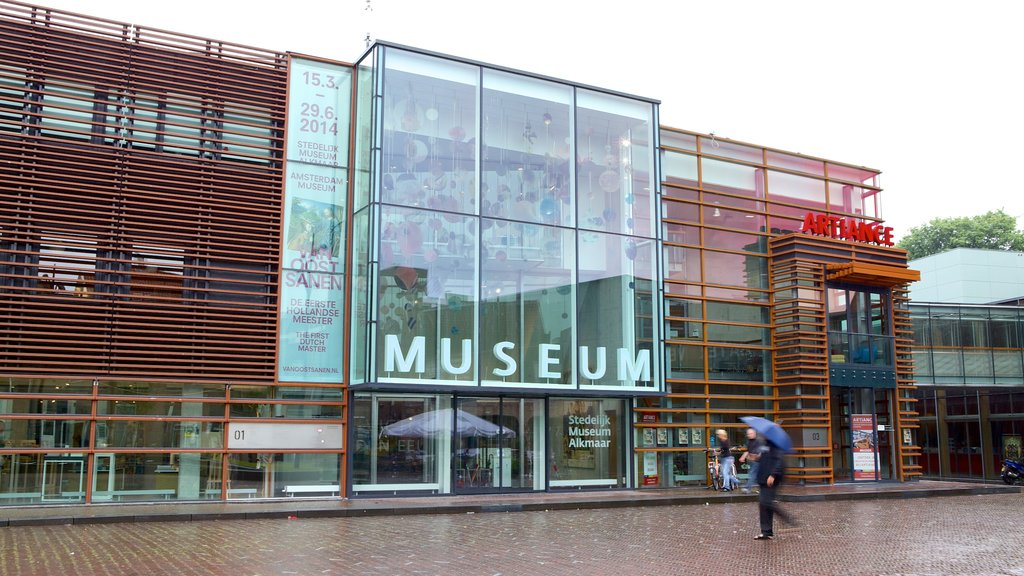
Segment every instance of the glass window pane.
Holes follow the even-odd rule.
[[[668,151],[662,151],[662,178],[665,183],[676,185],[697,187],[698,183],[698,161],[696,156]]]
[[[768,249],[768,237],[754,234],[748,234],[722,230],[708,227],[704,229],[705,247],[716,248],[755,253],[767,253]]]
[[[668,198],[698,202],[699,200],[700,193],[697,189],[682,188],[669,185],[665,185],[662,190],[663,194],[663,198]]]
[[[624,486],[625,440],[622,433],[625,424],[623,401],[618,399],[550,399],[549,404],[548,431],[548,443],[551,447],[552,469],[550,483],[553,488],[570,488],[602,486],[619,487]]]
[[[442,448],[442,442],[448,439],[444,434],[432,434],[428,430],[451,429],[452,422],[444,420],[452,417],[451,408],[434,396],[411,396],[357,395],[353,409],[351,426],[355,429],[355,445],[353,449],[353,484],[357,492],[363,487],[378,485],[407,485],[413,489],[418,485],[439,483],[440,466],[449,466],[438,457]],[[429,424],[417,429],[399,426],[401,422],[413,417]]]
[[[767,161],[769,165],[806,173],[819,176],[824,176],[824,162],[820,160],[794,155],[776,151],[767,150]]]
[[[763,257],[720,252],[705,250],[704,255],[705,260],[704,267],[707,283],[731,286],[747,286],[753,288],[767,288],[767,259]]]
[[[770,324],[770,310],[768,307],[742,304],[731,302],[722,302],[710,300],[706,302],[708,319],[713,320],[757,324]]]
[[[843,165],[827,163],[828,178],[842,180],[850,182],[867,184],[868,186],[878,187],[877,180],[878,173],[872,170]]]
[[[653,320],[656,251],[654,242],[627,237],[580,231],[579,278],[577,310],[578,342],[581,352],[580,364],[582,371],[580,381],[588,385],[619,386],[655,386],[658,376],[653,356],[654,345],[659,339],[660,327]],[[602,374],[598,360],[601,347],[609,357],[605,366],[615,366],[615,370],[609,369]],[[582,354],[589,352],[590,358],[583,358]]]
[[[764,197],[763,169],[707,158],[701,158],[701,168],[702,188],[707,191],[719,191],[744,196],[760,198]]]
[[[223,384],[215,385],[150,382],[123,381],[100,381],[98,391],[99,395],[124,396],[186,397],[191,398],[223,398],[225,394],[225,388]]]
[[[681,244],[688,244],[698,246],[700,245],[700,228],[693,226],[689,226],[667,223],[663,223],[663,238],[665,242],[669,242]]]
[[[568,86],[486,69],[483,78],[483,139],[485,144],[481,193],[481,213],[492,217],[568,226],[572,225],[575,212],[571,170],[571,113],[572,89]]]
[[[655,234],[653,182],[654,152],[652,145],[653,108],[650,103],[584,90],[577,90],[577,116],[576,137],[579,160],[577,164],[580,205],[580,227],[598,230],[650,237]]]
[[[695,135],[678,132],[672,130],[668,130],[663,128],[660,133],[660,141],[661,145],[684,150],[696,151],[698,147],[696,143],[697,139]]]
[[[666,344],[666,363],[668,372],[667,377],[678,379],[704,379],[704,347],[692,345]]]
[[[222,485],[222,455],[218,453],[102,453],[94,455],[93,501],[131,502],[175,500],[219,499]],[[255,497],[256,493],[248,493],[245,497]]]
[[[765,208],[765,203],[761,201],[757,200],[707,192],[703,192],[703,202],[708,205],[724,206],[756,211],[763,212]]]
[[[700,136],[700,149],[702,153],[712,155],[741,160],[757,164],[763,164],[763,154],[762,149],[731,142],[719,140],[708,136]]]
[[[770,345],[769,329],[749,326],[729,325],[708,323],[705,328],[707,333],[709,342],[754,345]]]
[[[700,221],[700,207],[696,204],[685,202],[680,202],[666,201],[662,203],[663,209],[663,218],[667,220],[672,220],[697,223]]]
[[[666,270],[665,279],[692,282],[701,282],[702,278],[700,263],[700,250],[696,248],[685,248],[667,245],[663,247]]]
[[[731,228],[753,232],[765,232],[766,215],[729,209],[713,205],[709,206],[705,205],[703,208],[704,223],[710,226]]]
[[[83,395],[92,393],[93,380],[51,379],[21,378],[8,378],[0,379],[0,389],[5,393],[19,393],[42,394],[74,394]]]
[[[267,498],[323,496],[337,496],[339,489],[340,454],[332,453],[234,453],[228,455],[229,481],[228,499],[240,499],[252,497]]]
[[[701,301],[697,300],[688,300],[672,298],[666,298],[666,316],[685,318],[694,318],[699,319],[703,318],[703,309]]]
[[[771,375],[770,351],[754,349],[708,347],[709,378],[713,380],[768,381]]]
[[[829,206],[831,210],[849,214],[874,216],[874,196],[878,193],[878,189],[867,188],[839,182],[828,182]]]
[[[770,198],[775,201],[795,204],[813,210],[822,211],[826,208],[825,197],[825,181],[776,171],[768,171],[768,189]]]
[[[444,214],[394,207],[382,207],[381,212],[382,225],[380,266],[381,272],[377,297],[377,350],[384,352],[376,358],[378,374],[393,379],[409,379],[416,382],[433,379],[471,381],[475,376],[472,367],[477,281],[475,265],[478,249],[475,219],[448,213]]]
[[[224,417],[224,404],[220,403],[194,402],[156,402],[137,400],[99,400],[97,404],[97,414],[106,415],[129,415],[163,417]]]
[[[729,300],[737,300],[759,302],[767,302],[770,294],[766,291],[748,290],[740,290],[710,286],[706,288],[706,297]]]
[[[544,384],[572,384],[573,348],[573,292],[575,284],[576,236],[574,231],[551,227],[484,219],[482,223],[481,272],[481,378],[486,381]],[[542,350],[537,344],[542,343],[547,347]],[[502,354],[493,353],[499,347]]]
[[[383,123],[381,199],[385,202],[408,206],[463,213],[474,213],[476,209],[475,178],[478,146],[476,134],[478,67],[389,48],[385,52],[384,92],[382,116]]]

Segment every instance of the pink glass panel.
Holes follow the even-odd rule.
[[[707,226],[704,230],[704,247],[711,248],[716,248],[757,253],[767,253],[767,237],[757,234],[747,234],[729,231],[715,229]]]
[[[767,151],[767,160],[769,165],[819,176],[824,176],[824,168],[825,164],[823,161],[775,151]]]
[[[705,225],[727,228],[756,232],[764,231],[766,219],[763,214],[759,214],[728,209],[713,205],[703,207],[704,221]]]
[[[674,246],[664,246],[664,255],[666,270],[665,279],[689,282],[700,282],[702,277],[700,266],[700,250],[693,248],[685,248]]]
[[[821,210],[825,209],[825,184],[823,180],[799,176],[783,172],[769,171],[768,176],[768,193],[772,200],[805,206],[812,209]]]
[[[831,179],[837,179],[846,181],[866,184],[870,186],[878,186],[877,178],[879,173],[875,171],[864,168],[860,168],[830,163],[827,164],[828,177]]]
[[[686,200],[690,200],[695,202],[699,201],[699,193],[697,190],[685,188],[679,188],[668,185],[664,185],[662,191],[662,195],[665,197]]]
[[[663,224],[663,238],[665,242],[683,244],[687,244],[696,246],[700,246],[700,228],[694,226],[690,226],[667,223]]]
[[[662,129],[660,133],[660,145],[686,150],[697,151],[697,139],[695,135],[682,133],[669,130]]]
[[[711,155],[740,160],[757,164],[763,164],[763,153],[761,148],[752,147],[702,136],[700,139],[700,150],[702,154]]]
[[[663,204],[663,218],[670,220],[675,220],[687,222],[699,222],[699,209],[698,205],[689,203],[681,202],[665,201]]]
[[[706,158],[701,158],[702,172],[702,185],[705,190],[724,192],[744,196],[764,198],[763,169]]]
[[[703,195],[704,203],[710,205],[716,205],[760,211],[764,211],[765,204],[761,201],[752,199],[705,192]]]

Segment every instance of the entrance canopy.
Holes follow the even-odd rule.
[[[920,280],[920,272],[901,266],[856,261],[843,263],[832,263],[827,265],[827,281],[839,281],[872,286],[891,287]]]

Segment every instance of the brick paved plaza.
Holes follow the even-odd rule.
[[[775,541],[756,541],[756,504],[747,502],[704,506],[665,506],[567,511],[349,518],[240,520],[11,527],[0,528],[0,575],[259,575],[386,574],[531,575],[646,575],[839,574],[848,575],[971,574],[1024,575],[1024,526],[1019,520],[1024,493],[918,499],[787,503],[787,508],[801,519],[801,527],[777,529]]]

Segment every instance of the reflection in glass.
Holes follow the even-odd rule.
[[[440,466],[448,464],[439,462],[437,456],[444,443],[450,441],[452,430],[452,412],[442,410],[450,405],[443,402],[439,404],[436,397],[394,397],[371,395],[357,395],[351,424],[355,433],[355,444],[353,448],[353,477],[356,491],[371,490],[374,485],[403,485],[430,484],[435,491],[440,478]],[[421,425],[413,427],[405,423],[414,418]]]
[[[619,399],[588,400],[551,399],[549,403],[548,436],[552,461],[550,482],[551,488],[594,486],[624,487],[624,456],[626,441],[622,434],[623,420],[623,401]]]
[[[484,144],[480,215],[530,222],[569,226],[573,225],[575,191],[572,185],[571,165],[571,115],[572,89],[568,86],[486,69],[483,73],[483,112],[482,127]]]
[[[660,325],[655,322],[653,288],[655,273],[655,242],[647,240],[581,231],[577,315],[579,330],[578,342],[581,352],[580,364],[582,384],[608,386],[654,386],[658,377],[654,360],[655,343],[660,339]]]
[[[478,146],[476,137],[478,68],[472,66],[387,47],[384,60],[385,69],[383,107],[380,113],[383,117],[382,172],[379,188],[381,201],[406,206],[474,214],[476,198],[475,178]]]
[[[228,499],[238,499],[252,497],[264,498],[283,497],[336,496],[339,492],[340,455],[335,453],[236,453],[228,455],[229,481]]]
[[[481,321],[482,379],[490,381],[556,384],[572,384],[572,368],[574,364],[572,329],[572,307],[575,283],[575,231],[558,228],[485,219],[482,223],[481,272]],[[496,346],[501,347],[502,354],[492,353]]]
[[[396,378],[471,380],[476,376],[473,370],[473,348],[477,282],[476,268],[477,241],[476,218],[394,207],[385,207],[381,209],[380,260],[381,275],[378,284],[377,306],[378,320],[377,349],[377,373]],[[395,359],[416,354],[423,362],[408,366]]]
[[[577,89],[577,177],[579,189],[580,216],[579,227],[649,237],[655,234],[652,185],[653,159],[650,149],[652,142],[652,106],[648,103]]]

